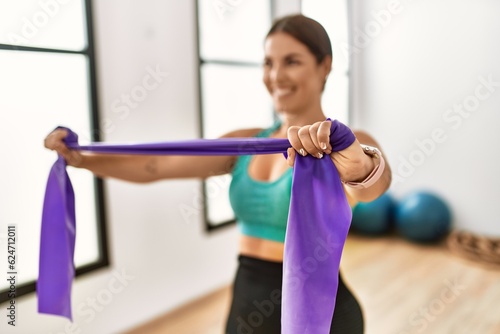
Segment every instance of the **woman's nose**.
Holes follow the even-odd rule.
[[[277,82],[281,81],[284,77],[285,75],[284,70],[281,66],[277,65],[272,68],[270,74],[270,78],[272,82]]]

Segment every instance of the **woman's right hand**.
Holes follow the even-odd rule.
[[[65,143],[63,139],[67,137],[68,133],[67,129],[58,128],[50,133],[44,140],[44,146],[49,149],[55,151],[64,158],[67,164],[74,167],[79,167],[82,163],[83,158],[82,154],[78,151],[69,149]]]

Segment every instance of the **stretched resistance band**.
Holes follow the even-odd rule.
[[[336,299],[340,261],[351,220],[351,213],[337,169],[329,157],[319,159],[309,156],[297,156],[294,167],[289,213],[284,248],[282,295],[282,334],[316,334],[329,333]],[[39,273],[37,288],[39,312],[63,316],[72,319],[71,304],[71,286],[74,278],[75,212],[73,189],[66,170],[66,163],[60,155],[49,173],[43,208]],[[170,142],[122,145],[99,143],[83,146],[79,146],[77,135],[68,129],[70,133],[65,140],[70,149],[105,153],[159,155],[241,155],[285,153],[291,145],[287,139],[265,138],[238,138],[206,139]],[[332,121],[330,139],[333,151],[343,150],[354,142],[355,137],[349,128],[337,121]]]

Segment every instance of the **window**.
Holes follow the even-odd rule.
[[[272,15],[272,0],[254,0],[250,1],[234,0],[218,0],[212,1],[198,0],[197,4],[200,90],[200,130],[202,138],[216,138],[230,131],[241,128],[268,127],[273,124],[274,118],[272,104],[262,80],[263,45],[265,36],[271,25]],[[231,175],[211,177],[204,182],[205,214],[208,231],[234,222],[234,215],[229,204],[228,191]]]
[[[271,100],[261,80],[264,39],[274,17],[273,0],[216,0],[212,1],[198,0],[197,5],[200,90],[200,130],[202,138],[215,138],[229,131],[240,128],[259,127],[268,127],[275,119]],[[302,0],[302,13],[316,20],[324,26],[330,37],[333,49],[333,68],[324,91],[322,105],[327,116],[349,124],[349,75],[348,4],[346,0]],[[203,185],[205,204],[205,218],[208,230],[235,222],[228,198],[228,189],[231,177],[226,175],[208,178]]]
[[[57,0],[41,2],[34,0],[14,1],[0,0],[0,90],[2,94],[0,101],[0,111],[2,118],[0,125],[0,140],[3,144],[0,202],[0,238],[2,249],[6,250],[8,226],[14,225],[16,230],[15,249],[16,295],[19,296],[35,290],[35,284],[38,274],[38,263],[42,206],[46,181],[49,170],[56,158],[55,154],[43,148],[43,138],[57,125],[67,126],[79,134],[80,142],[99,141],[96,78],[92,30],[91,1],[81,0],[69,1]],[[68,168],[76,194],[77,236],[75,254],[76,276],[108,264],[103,202],[103,190],[101,181],[94,178],[90,172]],[[0,302],[8,300],[9,284],[3,279],[0,283]]]

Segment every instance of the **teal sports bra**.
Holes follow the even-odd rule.
[[[238,158],[232,172],[232,179],[229,191],[229,197],[231,205],[237,219],[241,233],[248,236],[276,241],[284,243],[290,202],[292,179],[292,168],[290,168],[276,180],[270,182],[255,180],[248,173],[248,167],[253,155],[245,155]],[[254,137],[270,137],[268,136],[280,127],[281,123],[276,123],[271,127],[260,132]]]

